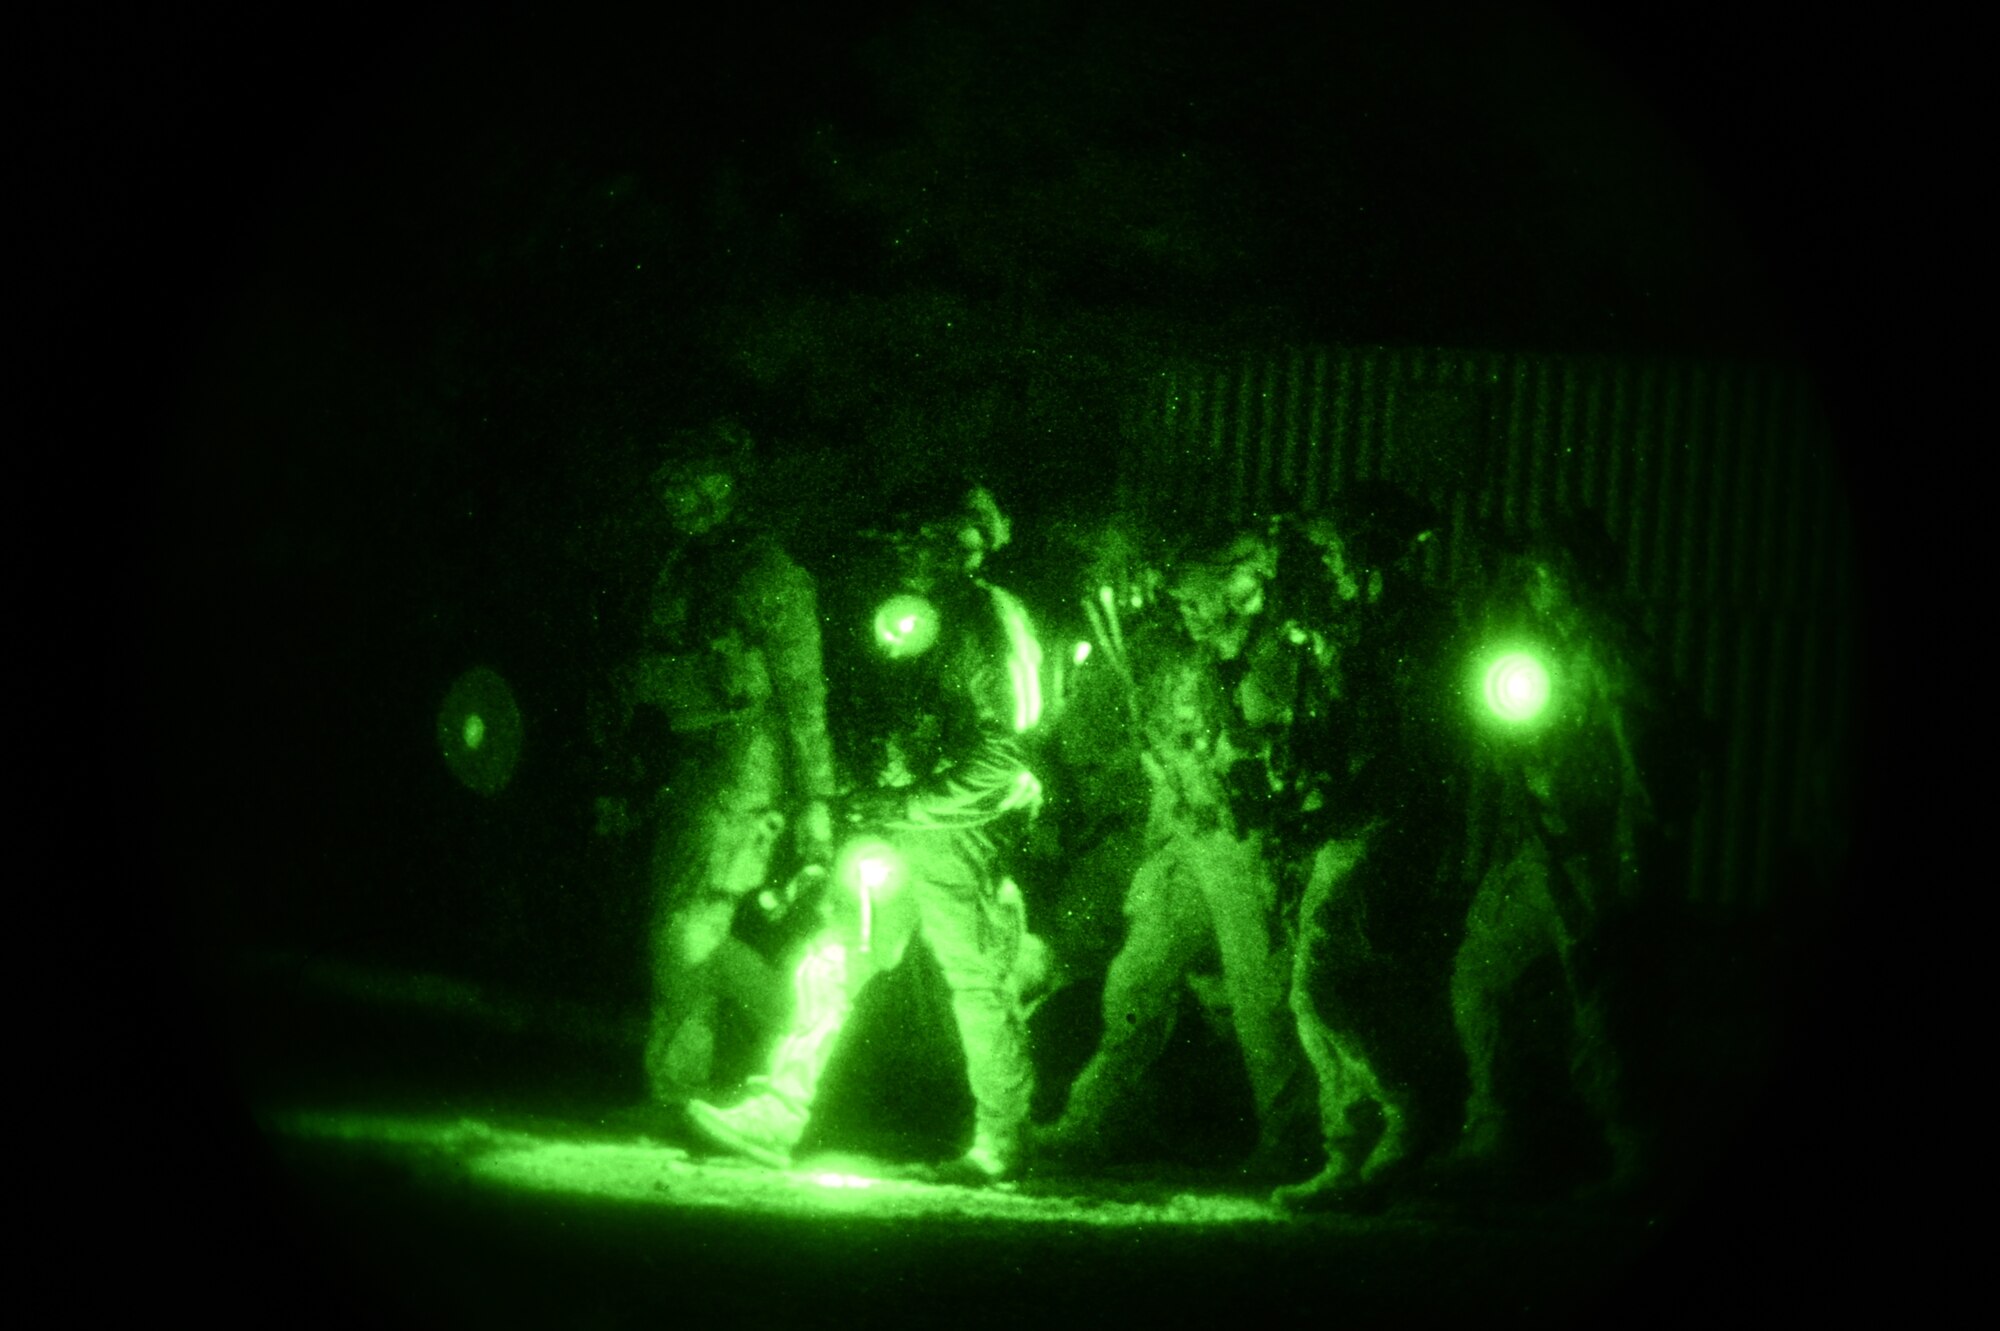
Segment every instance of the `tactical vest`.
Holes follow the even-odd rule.
[[[1025,625],[1010,626],[1008,606],[1019,607],[1010,595],[971,579],[950,579],[926,597],[937,618],[937,640],[909,659],[892,659],[875,639],[875,611],[898,587],[885,568],[872,577],[846,577],[822,599],[829,613],[824,640],[829,686],[829,722],[841,768],[860,786],[903,786],[923,782],[943,771],[955,755],[970,752],[985,733],[1026,731],[1040,715],[1040,653]]]

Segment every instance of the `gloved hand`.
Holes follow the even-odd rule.
[[[907,817],[909,802],[908,791],[900,788],[884,787],[857,791],[846,800],[843,811],[847,822],[860,826],[878,826]]]

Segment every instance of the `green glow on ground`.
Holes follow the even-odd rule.
[[[1500,654],[1486,666],[1481,683],[1481,696],[1490,715],[1508,725],[1525,725],[1543,717],[1552,694],[1552,681],[1546,665],[1534,653],[1523,650],[1510,650]]]
[[[482,795],[494,796],[507,786],[519,762],[523,737],[521,714],[509,686],[497,672],[481,666],[468,671],[452,683],[440,707],[435,728],[439,750],[448,767],[463,784]]]
[[[907,863],[901,854],[885,842],[871,837],[848,842],[836,855],[833,872],[837,883],[854,899],[858,912],[855,922],[859,928],[853,940],[863,952],[871,951],[876,925],[876,914],[896,903],[907,883]],[[907,912],[907,908],[893,913],[899,921]]]
[[[839,1218],[843,1223],[876,1221],[897,1226],[928,1219],[967,1218],[1072,1229],[1077,1226],[1124,1228],[1247,1226],[1299,1223],[1262,1199],[1151,1186],[1034,1183],[984,1188],[937,1184],[895,1175],[907,1168],[838,1155],[809,1160],[786,1172],[727,1158],[698,1157],[645,1136],[616,1135],[591,1125],[540,1120],[515,1128],[477,1118],[355,1113],[296,1113],[265,1116],[265,1130],[276,1137],[404,1158],[442,1178],[505,1190],[568,1195],[697,1211]]]
[[[925,598],[905,594],[889,598],[877,610],[874,621],[876,643],[893,659],[904,659],[920,655],[934,645],[940,630],[936,610]]]

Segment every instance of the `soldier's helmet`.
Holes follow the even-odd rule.
[[[675,529],[686,534],[701,535],[728,521],[735,511],[739,488],[753,460],[755,447],[753,437],[736,421],[723,417],[700,427],[672,431],[665,442],[663,459],[652,475],[652,485]]]
[[[989,488],[961,477],[945,477],[917,483],[897,492],[889,502],[886,521],[863,533],[888,545],[909,571],[935,577],[954,571],[966,574],[976,573],[989,555],[1011,542],[1011,523]]]
[[[1517,599],[1536,616],[1552,619],[1620,617],[1617,590],[1623,563],[1621,553],[1601,521],[1586,512],[1550,516],[1533,535],[1508,544],[1503,550],[1498,581],[1504,593]]]
[[[1119,515],[1101,523],[1076,525],[1063,534],[1064,554],[1073,573],[1073,593],[1085,602],[1128,618],[1144,618],[1163,596],[1168,558],[1166,543],[1153,531],[1131,517]]]
[[[1219,649],[1226,658],[1240,648],[1251,620],[1265,609],[1267,589],[1277,572],[1277,547],[1267,530],[1235,531],[1193,542],[1186,553],[1176,559],[1165,589],[1178,605],[1190,635]]]

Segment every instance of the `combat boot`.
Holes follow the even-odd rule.
[[[1440,1130],[1438,1117],[1421,1104],[1395,1104],[1384,1102],[1381,1106],[1384,1127],[1381,1137],[1361,1164],[1361,1175],[1370,1182],[1405,1179],[1419,1166],[1433,1159],[1457,1134]]]
[[[1534,1177],[1515,1134],[1509,1130],[1506,1119],[1495,1110],[1468,1119],[1455,1145],[1426,1167],[1426,1180],[1430,1190],[1444,1200],[1483,1205],[1521,1194]]]
[[[981,1128],[975,1131],[973,1143],[964,1155],[935,1167],[931,1174],[932,1182],[962,1186],[983,1187],[1011,1182],[1022,1174],[1025,1157],[1023,1134],[1019,1128],[1005,1130]]]
[[[1316,1175],[1301,1182],[1280,1186],[1271,1194],[1271,1204],[1283,1210],[1295,1213],[1311,1213],[1338,1210],[1365,1210],[1375,1198],[1375,1192],[1363,1184],[1360,1173],[1349,1157],[1332,1152],[1327,1163]]]
[[[809,1119],[808,1110],[772,1088],[764,1078],[752,1078],[752,1093],[736,1106],[723,1109],[700,1100],[691,1100],[686,1108],[690,1122],[705,1137],[717,1145],[777,1169],[789,1168],[792,1153],[802,1135]]]
[[[818,1084],[849,1011],[845,949],[837,945],[825,945],[806,955],[795,974],[798,1029],[779,1044],[769,1076],[749,1078],[750,1093],[734,1107],[724,1108],[693,1099],[686,1108],[691,1124],[713,1143],[775,1168],[786,1169],[808,1123]]]
[[[1066,1118],[1042,1127],[1030,1129],[1029,1136],[1035,1170],[1039,1173],[1064,1176],[1088,1175],[1099,1171],[1113,1162],[1113,1154],[1104,1144],[1103,1134],[1080,1126],[1073,1120]]]
[[[1237,1167],[1238,1176],[1249,1183],[1271,1183],[1281,1179],[1313,1174],[1324,1163],[1323,1149],[1316,1134],[1302,1128],[1295,1130],[1274,1129],[1262,1133],[1254,1149]]]
[[[1381,1192],[1367,1181],[1364,1165],[1376,1160],[1382,1143],[1389,1135],[1387,1106],[1373,1100],[1357,1100],[1348,1104],[1335,1120],[1341,1125],[1332,1133],[1324,1136],[1324,1164],[1317,1174],[1301,1182],[1280,1187],[1271,1195],[1272,1204],[1290,1212],[1311,1212],[1337,1210],[1362,1211],[1380,1208]]]

